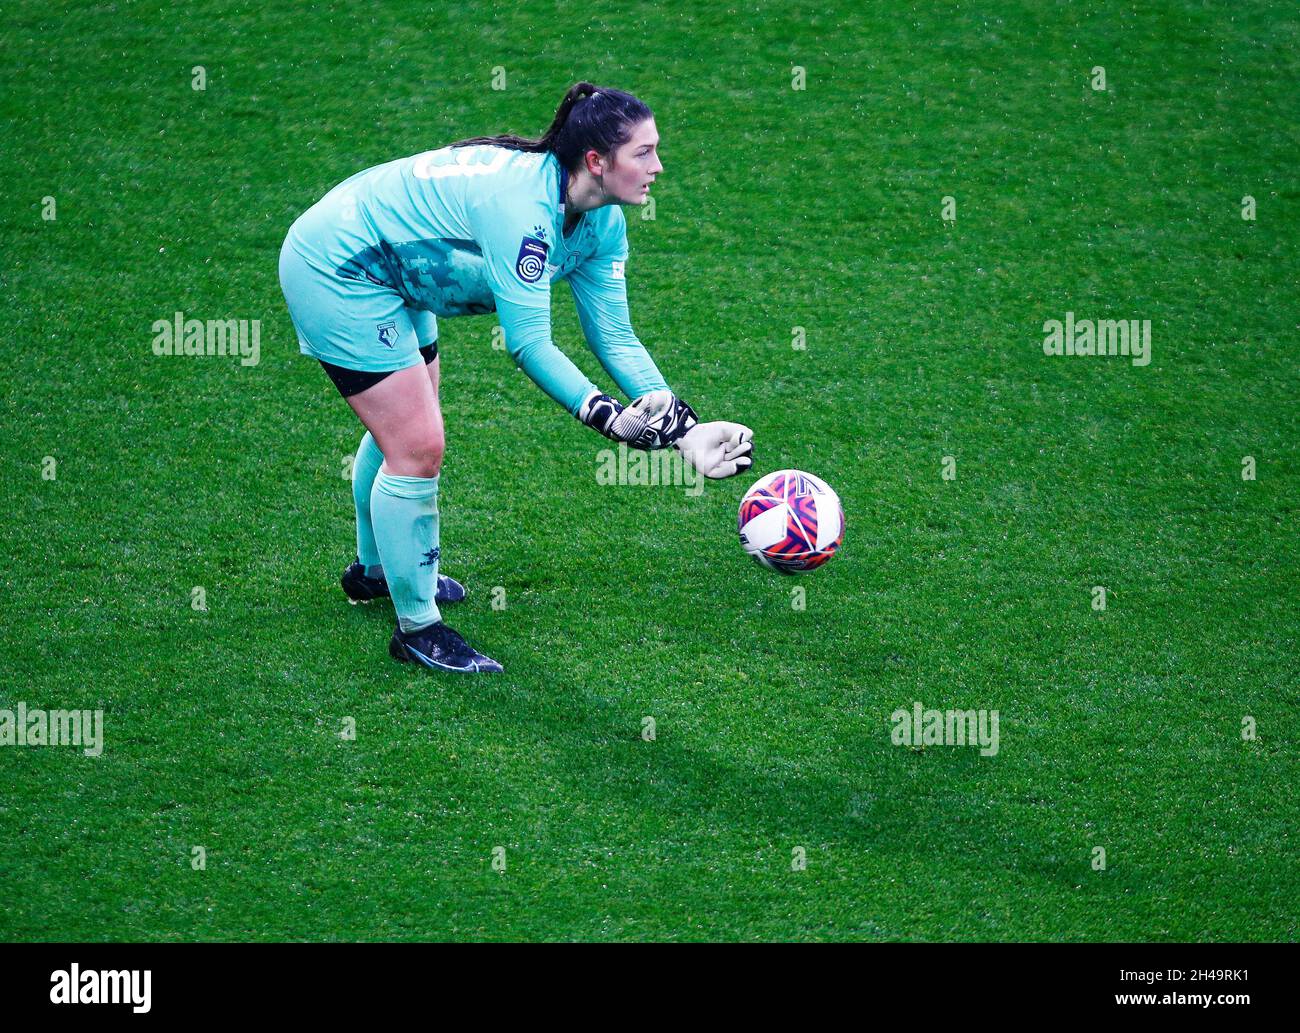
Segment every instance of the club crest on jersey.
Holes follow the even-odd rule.
[[[547,242],[539,236],[531,235],[523,238],[516,262],[516,272],[520,279],[527,283],[535,283],[540,279],[546,269],[549,246]]]
[[[387,322],[377,325],[377,333],[379,342],[388,348],[392,348],[397,340],[398,334],[397,326],[395,322]]]

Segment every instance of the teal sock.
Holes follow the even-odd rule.
[[[418,630],[442,619],[435,600],[439,555],[438,477],[424,478],[393,475],[382,470],[375,479],[371,499],[370,512],[376,544],[401,629],[405,631]]]
[[[383,573],[380,557],[375,541],[371,513],[371,500],[373,485],[383,460],[383,456],[372,435],[368,430],[362,439],[355,458],[352,473],[352,488],[356,517],[357,555],[360,563],[364,565],[366,576],[377,577]]]

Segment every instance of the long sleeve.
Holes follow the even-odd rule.
[[[524,371],[541,389],[575,416],[588,396],[598,389],[552,341],[548,289],[546,293],[548,304],[545,308],[521,304],[497,297],[497,311],[504,331],[507,350]]]
[[[509,354],[541,389],[576,416],[586,398],[596,390],[595,386],[552,341],[550,311],[551,297],[547,269],[551,214],[544,205],[534,201],[516,201],[502,194],[492,194],[470,212],[475,235],[483,253],[486,269]]]
[[[568,276],[578,314],[589,348],[625,395],[632,400],[650,391],[667,389],[667,384],[652,358],[631,328],[627,299],[625,274],[628,252],[625,220],[620,209],[614,208],[615,217],[609,220],[608,228],[595,254],[578,265]]]

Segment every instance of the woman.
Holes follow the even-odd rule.
[[[609,438],[645,450],[675,445],[700,472],[712,478],[729,477],[752,465],[752,431],[738,423],[699,423],[692,409],[673,394],[629,324],[624,276],[627,253],[625,221],[619,204],[642,204],[662,167],[657,156],[658,135],[650,108],[629,93],[579,83],[569,88],[547,132],[538,141],[511,136],[472,139],[369,169],[343,181],[292,225],[280,254],[280,279],[303,353],[316,357],[366,429],[352,471],[359,556],[343,575],[343,588],[353,602],[391,594],[398,618],[389,654],[433,669],[462,672],[502,671],[500,664],[475,650],[442,621],[438,605],[465,597],[461,585],[439,574],[439,517],[437,498],[445,435],[438,400],[437,317],[497,311],[509,353],[537,385],[578,419]],[[588,344],[612,379],[633,402],[626,408],[592,384],[550,340],[550,282],[568,278]]]

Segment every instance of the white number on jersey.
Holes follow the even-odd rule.
[[[437,179],[455,176],[484,175],[497,172],[509,157],[509,152],[503,149],[478,146],[457,148],[443,148],[420,155],[416,160],[412,170],[414,176],[423,179]]]

